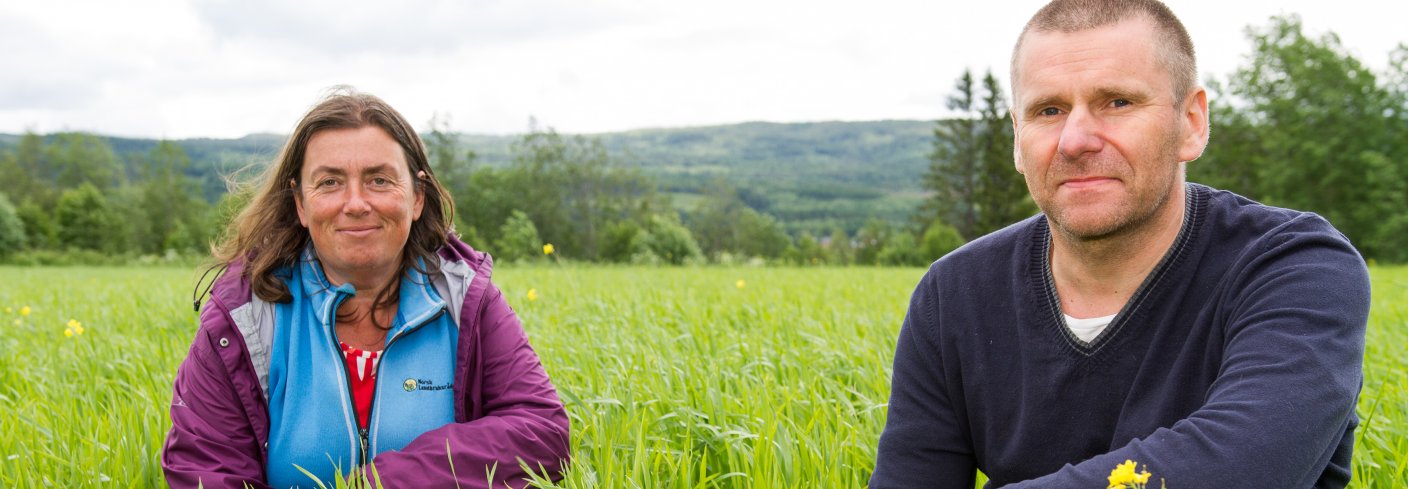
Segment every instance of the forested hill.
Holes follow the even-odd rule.
[[[676,205],[687,207],[691,197],[705,193],[705,187],[720,177],[732,184],[751,208],[777,216],[790,230],[825,234],[834,224],[854,232],[867,217],[874,216],[898,223],[908,218],[922,198],[921,177],[928,165],[928,156],[934,145],[932,121],[878,121],[872,122],[752,123],[692,128],[647,130],[599,135],[613,157],[641,168],[675,198]]]
[[[605,147],[613,163],[642,169],[679,208],[688,209],[720,178],[734,187],[749,206],[777,217],[791,230],[821,234],[838,225],[852,232],[871,215],[896,223],[906,221],[921,199],[920,177],[927,166],[933,143],[933,121],[896,121],[780,123],[753,122],[718,126],[643,130],[585,135],[586,139],[596,139]],[[200,182],[205,200],[213,202],[226,190],[221,176],[251,165],[263,165],[272,160],[284,139],[283,135],[258,134],[236,139],[187,139],[175,141],[192,160],[186,174]],[[506,166],[513,156],[513,145],[521,136],[467,135],[457,135],[460,148],[475,151],[474,165]],[[131,176],[139,173],[134,164],[156,147],[158,140],[103,137]],[[0,148],[17,145],[18,135],[0,134]]]
[[[716,126],[642,130],[584,135],[600,140],[615,161],[639,168],[657,179],[665,191],[694,191],[719,176],[736,185],[757,185],[768,190],[794,191],[816,197],[863,196],[900,191],[919,191],[918,176],[925,170],[933,143],[933,121],[892,120],[888,121],[790,123],[751,122]],[[460,142],[477,153],[477,163],[499,166],[508,163],[514,136],[461,135]]]

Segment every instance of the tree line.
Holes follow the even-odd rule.
[[[487,165],[450,130],[448,119],[433,118],[424,137],[434,170],[457,202],[456,230],[468,243],[507,261],[545,260],[543,244],[553,243],[554,258],[599,262],[667,264],[760,262],[801,264],[924,265],[968,241],[1037,212],[1012,164],[1013,135],[1004,88],[990,72],[979,80],[966,71],[956,82],[946,107],[956,116],[935,122],[927,170],[921,177],[928,196],[905,223],[872,217],[854,229],[796,230],[768,211],[768,196],[717,175],[701,177],[702,196],[684,204],[673,202],[663,190],[680,182],[661,182],[606,148],[600,139],[566,135],[534,126],[510,145],[507,164]],[[1304,35],[1299,17],[1281,15],[1262,28],[1247,28],[1253,49],[1244,66],[1223,79],[1210,79],[1213,137],[1204,157],[1189,166],[1189,180],[1235,191],[1264,203],[1312,211],[1327,217],[1370,258],[1388,262],[1408,262],[1408,136],[1408,45],[1393,51],[1386,73],[1374,73],[1346,51],[1333,33],[1315,39]],[[23,263],[90,261],[108,257],[199,256],[249,195],[232,191],[209,203],[190,172],[191,160],[181,145],[164,140],[144,153],[116,154],[103,137],[69,132],[45,136],[29,133],[0,154],[0,259]],[[823,192],[856,193],[853,187],[819,188]]]
[[[838,226],[822,237],[807,232],[789,234],[780,220],[749,205],[746,193],[719,176],[707,182],[708,193],[693,206],[678,209],[661,191],[656,180],[614,158],[598,139],[560,134],[553,130],[534,127],[512,144],[510,163],[500,166],[478,164],[476,153],[460,144],[444,119],[435,118],[423,138],[436,175],[448,189],[456,204],[455,229],[462,239],[506,262],[553,259],[640,264],[729,263],[853,264],[915,265],[928,262],[946,250],[928,253],[891,223],[874,217],[853,235]],[[113,263],[199,257],[220,237],[231,217],[249,200],[255,166],[228,175],[233,190],[208,203],[202,196],[203,183],[190,174],[191,159],[180,144],[163,140],[144,153],[117,154],[104,137],[86,133],[28,134],[0,152],[0,260],[28,264]],[[544,257],[543,245],[553,243],[554,257]]]
[[[456,228],[463,239],[478,248],[490,250],[499,258],[513,261],[543,259],[540,245],[552,243],[555,254],[572,259],[603,262],[656,264],[769,262],[808,265],[818,264],[913,265],[926,263],[963,243],[948,242],[945,249],[924,249],[886,221],[874,217],[853,235],[836,225],[825,237],[805,232],[789,234],[780,220],[749,205],[744,192],[721,177],[709,179],[704,196],[693,206],[680,209],[659,191],[660,184],[639,169],[621,164],[597,139],[562,135],[553,130],[533,128],[513,144],[510,164],[500,167],[477,165],[474,151],[459,147],[442,120],[435,120],[425,138],[434,168],[454,197],[458,214]]]
[[[92,261],[103,256],[143,253],[157,254],[195,250],[203,245],[216,227],[209,204],[198,196],[196,184],[184,174],[191,161],[180,146],[164,140],[147,153],[118,157],[104,138],[85,133],[60,133],[47,138],[28,132],[10,149],[0,153],[0,251],[0,258],[25,250],[31,260],[54,259],[61,254],[77,255],[79,261]]]

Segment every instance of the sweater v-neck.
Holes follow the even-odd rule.
[[[1105,329],[1089,342],[1081,341],[1071,330],[1065,321],[1051,268],[1050,251],[1052,240],[1048,221],[1042,218],[1036,223],[1031,248],[1033,262],[1039,264],[1031,269],[1040,275],[1031,279],[1044,292],[1046,307],[1043,316],[1048,327],[1068,348],[1068,352],[1082,358],[1096,357],[1107,345],[1112,344],[1131,321],[1140,315],[1142,304],[1158,291],[1160,282],[1172,271],[1177,268],[1201,221],[1200,215],[1205,199],[1205,190],[1201,186],[1185,183],[1185,213],[1178,235],[1164,255]]]

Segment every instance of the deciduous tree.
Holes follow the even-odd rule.
[[[1305,35],[1299,16],[1274,16],[1267,27],[1247,29],[1254,48],[1246,64],[1231,75],[1222,98],[1228,108],[1215,112],[1213,138],[1205,161],[1194,163],[1190,179],[1223,184],[1265,203],[1320,213],[1348,236],[1365,255],[1395,262],[1408,259],[1403,237],[1408,234],[1408,218],[1402,218],[1408,205],[1408,154],[1404,154],[1403,105],[1388,88],[1379,84],[1377,75],[1347,52],[1333,32],[1316,38]]]

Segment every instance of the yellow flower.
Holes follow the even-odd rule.
[[[550,255],[555,252],[555,248],[551,243],[543,244],[543,255]]]
[[[534,301],[538,299],[539,295],[536,289],[530,289],[527,293],[527,299],[530,301]]]
[[[1126,484],[1135,489],[1142,488],[1148,481],[1151,475],[1148,470],[1136,473],[1137,467],[1137,463],[1131,460],[1127,460],[1123,463],[1119,464],[1113,469],[1108,477],[1109,483],[1108,489],[1126,489]]]
[[[1123,463],[1119,464],[1113,469],[1108,477],[1110,485],[1110,489],[1123,488],[1123,484],[1134,482],[1135,461],[1127,460]]]
[[[741,279],[739,279],[735,284],[737,288],[741,289],[745,287],[746,285],[745,281]]]
[[[84,333],[85,329],[79,321],[72,319],[70,319],[66,326],[65,335],[68,336],[76,335],[80,335]]]
[[[26,316],[30,315],[31,311],[31,309],[29,306],[25,306],[20,309],[20,312],[21,316]]]

